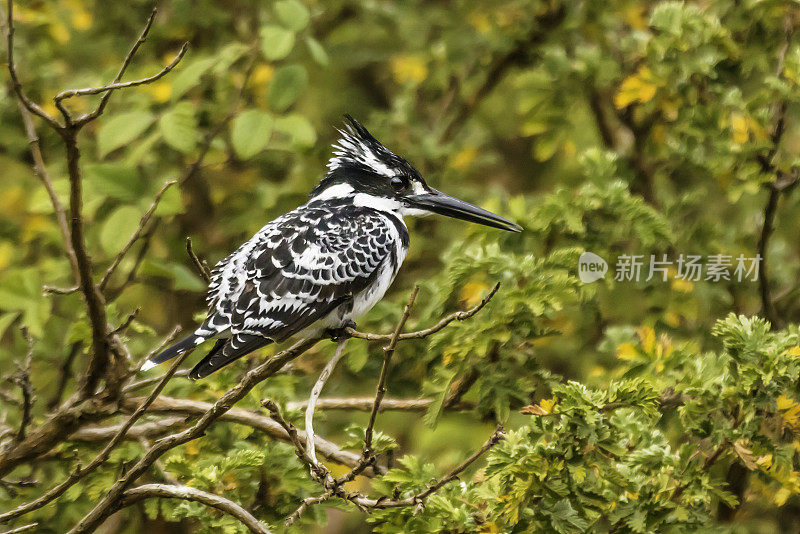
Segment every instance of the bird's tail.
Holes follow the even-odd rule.
[[[206,338],[196,333],[193,333],[186,337],[159,353],[147,359],[142,366],[140,370],[145,371],[157,365],[173,358],[189,350],[194,348],[205,340]]]

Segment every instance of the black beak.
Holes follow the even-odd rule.
[[[518,225],[506,219],[484,209],[431,188],[428,193],[406,196],[406,202],[412,207],[455,218],[509,231],[519,232],[523,229]]]

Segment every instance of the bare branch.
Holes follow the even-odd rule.
[[[313,419],[316,401],[319,397],[324,386],[336,365],[342,356],[347,342],[347,337],[338,343],[334,355],[325,366],[318,379],[313,387],[308,402],[305,414],[306,444],[306,454],[314,465],[319,464],[316,457],[313,424]]]
[[[36,522],[22,526],[3,532],[2,534],[16,534],[28,531],[38,526],[37,522]]]
[[[395,350],[400,334],[406,323],[414,303],[419,291],[419,286],[415,286],[410,295],[407,303],[393,333],[389,343],[384,349],[384,357],[375,396],[373,406],[365,433],[364,453],[371,454],[372,438],[373,431],[379,409],[386,392],[386,384],[388,376],[388,370],[390,362]]]
[[[205,430],[247,394],[256,385],[281,369],[285,364],[301,355],[318,342],[319,338],[301,340],[250,371],[245,375],[237,385],[230,389],[207,410],[192,427],[156,441],[146,454],[130,467],[126,473],[117,480],[89,513],[82,518],[69,534],[92,532],[112,513],[116,502],[125,490],[152,466],[155,461],[168,450],[204,435]]]
[[[498,426],[492,434],[480,448],[438,481],[430,485],[423,491],[406,498],[389,498],[381,497],[377,499],[372,499],[357,491],[348,492],[336,481],[332,484],[327,485],[326,492],[319,496],[304,499],[299,508],[285,520],[287,524],[293,523],[310,506],[327,500],[332,497],[336,496],[349,501],[363,511],[367,512],[371,509],[382,509],[386,508],[414,506],[418,508],[423,507],[425,499],[456,478],[465,470],[485,453],[505,437],[502,426]]]
[[[66,254],[70,264],[75,283],[79,284],[79,271],[76,256],[71,244],[70,232],[67,220],[66,211],[64,206],[58,197],[53,186],[52,181],[46,168],[43,157],[39,138],[29,110],[19,101],[18,105],[31,151],[34,172],[42,183],[48,195],[56,217],[57,224],[63,240]],[[79,290],[77,286],[70,292]]]
[[[192,351],[188,351],[175,359],[168,371],[164,374],[160,381],[150,394],[131,415],[121,427],[117,433],[93,461],[84,468],[78,466],[63,482],[49,490],[35,500],[0,515],[0,523],[40,508],[60,496],[70,487],[98,467],[107,460],[111,452],[124,438],[127,432],[144,413],[160,393],[183,361]]]
[[[32,416],[32,407],[35,399],[32,385],[30,379],[31,368],[34,346],[32,337],[27,327],[23,326],[22,332],[27,344],[27,351],[24,363],[18,364],[19,368],[17,372],[11,377],[11,381],[20,387],[22,394],[22,412],[20,425],[17,434],[14,439],[14,443],[20,443],[25,439],[27,427],[29,426]]]
[[[162,436],[176,427],[185,423],[186,416],[172,416],[156,421],[138,424],[130,428],[124,435],[124,440],[137,440],[158,437]],[[105,442],[115,437],[120,431],[124,423],[106,426],[89,426],[80,429],[68,437],[69,441],[94,442]]]
[[[163,498],[172,498],[198,502],[230,515],[238,520],[252,532],[258,534],[270,534],[269,530],[249,512],[238,504],[223,497],[187,486],[180,486],[160,484],[145,484],[125,491],[122,496],[122,502],[115,507],[119,509],[128,506],[144,499],[156,497]]]
[[[104,93],[104,97],[97,109],[89,114],[83,116],[79,119],[78,124],[83,125],[98,117],[102,112],[108,100],[107,95],[109,96],[114,90],[128,88],[147,84],[156,81],[166,75],[176,67],[188,50],[189,43],[185,42],[171,62],[154,75],[145,78],[124,82],[116,81],[104,86],[65,90],[61,92],[54,97],[54,101],[57,107],[68,117],[68,113],[63,106],[63,100],[71,97],[92,95]],[[155,10],[148,21],[148,29],[152,21],[152,17],[155,13]],[[137,42],[137,46],[143,42],[142,38]],[[128,66],[123,63],[123,70]],[[133,56],[129,54],[127,61]],[[118,75],[118,79],[122,77]]]
[[[372,446],[374,427],[381,404],[386,392],[386,384],[388,377],[388,371],[390,362],[395,350],[400,334],[406,323],[419,291],[418,285],[413,288],[399,321],[396,326],[388,345],[384,349],[384,356],[374,399],[365,433],[365,439],[359,464],[336,481],[337,485],[341,485],[354,479],[369,465],[375,462],[374,452]]]
[[[371,411],[374,406],[374,397],[328,397],[317,399],[316,410],[337,410],[360,411]],[[402,411],[425,412],[435,399],[383,399],[380,406],[379,411]],[[467,402],[459,402],[447,407],[451,410],[469,410],[474,408],[474,404]],[[305,410],[308,405],[308,401],[287,402],[287,408],[291,410]]]
[[[314,505],[319,504],[328,500],[334,496],[333,490],[327,490],[319,496],[313,497],[308,497],[303,499],[297,509],[285,519],[285,525],[290,526],[300,518],[305,511],[305,510]]]
[[[194,252],[192,244],[191,237],[186,237],[186,246],[187,252],[194,265],[201,276],[206,283],[210,283],[211,279],[211,275],[207,264],[203,259],[202,262]]]
[[[308,466],[313,477],[325,485],[333,481],[326,467],[316,460],[316,456],[311,456],[308,451],[316,449],[316,438],[313,433],[313,427],[310,434],[307,426],[306,431],[305,446],[296,428],[290,423],[285,420],[280,413],[277,404],[270,400],[265,399],[262,404],[270,413],[271,419],[281,426],[282,429],[288,434],[290,442],[294,445],[296,454],[300,460]],[[314,440],[310,447],[308,445],[311,440]]]
[[[396,340],[401,341],[411,339],[422,339],[440,331],[454,321],[462,321],[472,317],[478,313],[495,296],[501,284],[497,283],[487,295],[475,306],[468,310],[455,312],[443,318],[435,325],[429,328],[413,332],[405,333],[401,333]],[[394,334],[379,334],[359,332],[351,328],[346,328],[345,332],[352,337],[369,340],[388,341],[392,339]]]
[[[14,91],[19,101],[24,107],[28,111],[38,116],[44,120],[53,128],[58,130],[62,127],[55,118],[50,115],[37,104],[28,98],[17,75],[13,52],[14,46],[14,31],[15,33],[13,18],[13,0],[7,0],[7,10],[6,14],[5,27],[7,43],[7,66]]]
[[[293,444],[293,441],[285,426],[270,418],[248,410],[234,407],[218,417],[220,421],[230,422],[251,427],[269,436],[274,439]],[[154,402],[149,411],[152,413],[179,414],[195,416],[201,416],[212,409],[213,405],[209,403],[187,399],[181,399],[162,396]],[[352,468],[357,464],[360,456],[354,453],[340,449],[336,445],[329,441],[317,436],[315,442],[315,446],[320,455],[329,460]],[[304,431],[289,425],[297,433],[297,439],[304,443],[306,435]],[[377,473],[382,475],[385,470],[379,466],[365,474],[371,476]],[[129,403],[134,402],[134,399],[123,401],[123,409],[128,409]]]
[[[141,218],[137,227],[127,242],[120,251],[109,266],[105,274],[99,283],[100,291],[104,290],[107,284],[124,257],[140,237],[167,190],[173,185],[177,183],[176,179],[166,182],[159,191],[146,212]]]

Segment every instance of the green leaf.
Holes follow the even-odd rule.
[[[94,191],[104,196],[128,202],[137,201],[145,194],[144,182],[135,169],[115,163],[86,164],[84,170],[87,183]]]
[[[299,31],[303,29],[307,26],[310,19],[310,14],[306,6],[297,0],[282,0],[275,3],[275,7],[278,17],[285,26],[295,31]]]
[[[167,189],[163,195],[160,202],[155,210],[154,215],[163,216],[179,214],[184,212],[184,205],[181,196],[180,187],[176,184]],[[149,207],[151,201],[147,200],[145,208]]]
[[[308,83],[308,76],[305,68],[301,65],[294,64],[280,67],[276,70],[269,86],[268,99],[271,107],[279,111],[283,111],[290,107],[300,96],[306,88]]]
[[[172,92],[172,99],[177,100],[189,90],[199,84],[201,78],[211,67],[215,66],[217,59],[213,57],[208,58],[201,58],[197,59],[188,65],[182,68],[173,79]]]
[[[0,315],[0,339],[2,338],[8,328],[19,315],[19,312],[8,312]]]
[[[267,25],[261,28],[260,33],[262,44],[262,53],[267,60],[273,61],[285,58],[291,51],[294,45],[295,39],[294,33],[291,31],[276,25]]]
[[[113,254],[117,253],[130,237],[137,228],[142,215],[139,209],[132,206],[121,206],[114,211],[104,222],[100,234],[100,243],[104,251],[109,254]]]
[[[0,309],[10,311],[22,311],[21,322],[29,328],[31,333],[34,337],[42,337],[44,332],[44,326],[50,316],[51,308],[51,300],[42,294],[42,283],[39,273],[34,269],[23,269],[9,272],[0,283]]]
[[[234,149],[241,159],[248,159],[256,155],[267,146],[272,132],[273,124],[273,120],[270,114],[261,110],[255,109],[251,109],[243,112],[236,117],[232,124],[231,141]]]
[[[369,353],[367,343],[359,343],[357,344],[351,344],[347,349],[346,361],[349,369],[353,372],[357,372],[361,370],[367,362]]]
[[[292,145],[299,147],[309,147],[314,145],[316,141],[316,132],[313,126],[306,117],[298,114],[291,114],[286,116],[277,118],[274,124],[275,129],[288,136]]]
[[[99,129],[97,135],[98,156],[102,158],[109,153],[131,142],[148,129],[155,119],[154,115],[146,110],[138,110],[129,112],[118,114],[105,121]]]
[[[199,134],[194,113],[194,106],[188,102],[180,102],[162,116],[159,121],[159,128],[164,139],[171,147],[183,153],[189,153],[194,150],[199,139]]]
[[[330,62],[330,58],[322,45],[317,40],[310,36],[306,36],[304,40],[314,61],[322,66],[328,66]]]
[[[205,290],[206,284],[187,267],[181,264],[176,264],[150,260],[143,263],[142,270],[143,274],[155,276],[161,276],[172,280],[174,289],[191,291],[195,292]]]

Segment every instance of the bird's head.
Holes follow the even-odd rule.
[[[510,231],[521,231],[521,226],[484,209],[441,192],[427,185],[420,173],[405,159],[395,154],[374,138],[365,127],[346,114],[347,123],[345,130],[339,130],[341,137],[334,146],[334,156],[330,159],[326,175],[310,194],[310,200],[326,200],[338,198],[351,199],[354,204],[397,213],[401,215],[424,215],[435,213]]]

